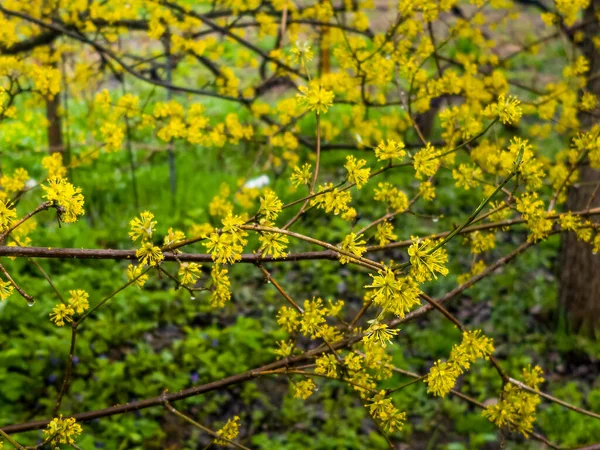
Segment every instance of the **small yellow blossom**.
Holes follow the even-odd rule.
[[[62,413],[59,418],[54,418],[47,426],[43,433],[50,439],[50,442],[54,445],[63,444],[74,445],[76,439],[82,432],[82,427],[76,423],[76,418],[69,418],[63,419]]]
[[[346,168],[348,175],[348,181],[351,183],[356,184],[357,189],[361,189],[367,182],[369,178],[370,168],[361,168],[366,164],[366,160],[362,159],[358,160],[351,155],[346,157],[346,164],[344,167]]]
[[[310,110],[316,112],[317,114],[326,113],[333,103],[334,93],[325,89],[324,89],[318,81],[311,81],[308,86],[299,86],[300,93],[297,94],[298,102]]]
[[[388,140],[387,142],[381,141],[375,149],[375,154],[378,160],[380,161],[396,159],[400,160],[403,159],[406,154],[404,142],[392,140]]]
[[[194,284],[200,275],[201,273],[201,265],[193,262],[182,262],[179,268],[178,274],[181,284],[186,285]]]
[[[48,172],[48,178],[59,177],[66,177],[67,169],[63,165],[63,158],[61,153],[55,152],[50,155],[43,158],[42,161],[42,165]]]
[[[394,329],[389,329],[386,324],[380,323],[376,320],[372,320],[374,321],[370,321],[370,326],[366,331],[363,340],[364,344],[374,344],[379,345],[385,348],[390,342],[391,344],[391,340],[399,331]]]
[[[13,284],[8,281],[4,281],[0,279],[0,300],[4,301],[13,293],[14,289],[14,288]]]
[[[337,378],[337,361],[334,355],[330,354],[325,354],[316,359],[315,363],[316,363],[315,373],[319,374],[324,375],[331,378]]]
[[[51,320],[58,326],[64,326],[65,321],[70,322],[72,321],[72,317],[75,313],[74,309],[70,306],[60,303],[54,307],[52,312],[50,314]]]
[[[260,208],[259,212],[264,215],[267,220],[272,221],[276,219],[279,214],[282,210],[282,203],[273,191],[267,190],[264,195],[264,196],[260,198]]]
[[[10,203],[0,200],[0,232],[3,232],[9,229],[13,221],[16,217],[16,211],[11,207]]]
[[[89,295],[86,291],[82,290],[70,290],[70,296],[68,302],[77,314],[81,314],[89,308]]]
[[[375,235],[378,241],[380,246],[384,246],[388,243],[397,239],[397,235],[393,233],[394,229],[392,224],[389,222],[383,222],[377,226],[376,233]]]
[[[351,253],[357,257],[361,257],[366,250],[365,246],[366,242],[362,239],[361,240],[362,235],[357,235],[354,233],[350,233],[345,237],[340,246],[344,251]],[[355,261],[352,257],[340,253],[340,262],[344,264]]]
[[[165,258],[160,248],[156,246],[154,246],[152,242],[144,242],[140,248],[136,252],[136,256],[141,264],[144,265],[157,266]]]
[[[129,233],[130,237],[134,242],[141,237],[143,242],[152,238],[152,235],[154,231],[154,227],[158,223],[152,219],[154,219],[154,215],[148,211],[145,211],[141,213],[139,218],[137,217],[131,220],[129,225],[131,230]]]
[[[278,258],[287,256],[286,250],[288,242],[288,237],[282,234],[269,232],[265,232],[259,236],[259,240],[261,243],[260,249],[265,256],[273,256],[274,258]]]
[[[448,260],[446,251],[442,248],[438,248],[432,251],[436,246],[428,239],[421,241],[416,237],[411,236],[412,244],[409,248],[408,252],[410,257],[411,269],[411,273],[418,282],[428,281],[437,278],[436,272],[444,276],[448,274],[448,270],[444,265]]]
[[[144,270],[143,266],[139,265],[135,265],[129,264],[126,271],[127,277],[130,282],[134,282],[135,285],[141,289],[145,284],[148,278],[148,274],[144,274]]]
[[[48,178],[48,186],[42,184],[42,188],[46,193],[45,198],[49,201],[58,206],[59,216],[66,223],[72,223],[76,221],[77,217],[84,214],[83,204],[85,199],[81,193],[81,188],[76,188],[64,178],[58,177]]]
[[[226,439],[230,441],[236,438],[239,435],[240,419],[238,416],[234,416],[233,418],[228,420],[226,424],[219,430],[216,432],[219,436]],[[222,439],[216,439],[215,444],[224,446],[228,445],[228,442]]]
[[[437,172],[439,165],[439,158],[440,152],[433,147],[429,142],[426,147],[415,154],[413,160],[413,165],[416,172],[415,177],[420,180],[424,178],[433,176]]]
[[[312,395],[316,387],[312,379],[309,379],[298,382],[294,386],[295,391],[294,396],[295,398],[299,398],[304,400]]]
[[[293,173],[290,178],[294,186],[298,187],[301,185],[309,185],[311,178],[311,164],[305,164],[300,167],[296,166],[293,170]]]

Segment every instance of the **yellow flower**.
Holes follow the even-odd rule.
[[[181,231],[172,229],[174,228],[169,228],[168,232],[163,241],[163,245],[167,247],[171,247],[181,243],[185,241],[185,233]]]
[[[363,338],[363,342],[368,345],[373,344],[379,345],[385,348],[387,344],[391,342],[392,337],[398,333],[398,330],[393,329],[389,329],[387,325],[380,323],[376,319],[369,322],[370,324],[369,328],[367,329]]]
[[[76,221],[77,217],[84,214],[83,204],[85,199],[81,193],[81,188],[76,188],[64,178],[58,177],[48,178],[48,186],[42,184],[42,188],[46,193],[45,198],[49,201],[58,206],[58,210],[61,220],[67,223],[72,223]]]
[[[424,381],[428,386],[428,392],[430,392],[434,395],[443,397],[447,395],[454,386],[457,378],[460,374],[460,372],[454,364],[450,362],[444,362],[437,360]]]
[[[432,252],[434,245],[429,239],[421,241],[416,237],[411,236],[412,244],[409,248],[408,252],[410,257],[411,269],[411,273],[418,282],[428,281],[433,279],[437,279],[436,272],[444,276],[448,274],[448,270],[444,265],[448,260],[447,253],[443,248],[439,248]]]
[[[523,390],[511,383],[507,383],[504,387],[499,402],[493,405],[487,406],[482,415],[498,426],[506,428],[511,431],[515,431],[520,433],[527,437],[531,433],[536,417],[536,408],[540,401],[540,396]],[[526,382],[532,388],[537,389],[537,384],[543,382],[542,371],[537,365],[533,370],[530,366],[523,371]]]
[[[330,354],[325,354],[315,360],[316,366],[315,373],[319,374],[324,375],[331,378],[337,378],[337,361],[334,355]]]
[[[8,281],[2,281],[0,278],[0,300],[4,301],[13,293],[14,289],[14,288],[13,284]]]
[[[300,398],[304,400],[311,396],[315,388],[316,387],[314,383],[311,379],[307,379],[299,382],[294,385],[295,390],[294,397],[296,398]]]
[[[67,169],[63,165],[63,158],[61,153],[55,152],[50,155],[43,158],[42,161],[42,165],[48,172],[48,178],[57,177],[63,177],[67,174]]]
[[[89,308],[89,295],[86,291],[82,290],[71,290],[70,292],[71,296],[68,301],[71,306],[79,315]]]
[[[498,117],[502,123],[515,125],[518,124],[523,112],[520,106],[520,102],[516,97],[512,96],[506,97],[503,93],[498,97],[498,101],[488,106],[483,113],[489,117]]]
[[[290,51],[294,57],[293,62],[296,63],[301,63],[303,67],[307,62],[310,62],[313,58],[314,54],[312,50],[310,45],[306,42],[302,43],[297,42],[295,47]]]
[[[293,342],[288,342],[284,340],[280,340],[282,341],[277,342],[278,349],[273,350],[274,353],[282,358],[285,358],[291,355],[294,349],[294,345]]]
[[[216,308],[222,308],[231,299],[231,293],[229,288],[230,284],[230,281],[227,275],[229,270],[225,269],[221,269],[219,265],[214,265],[211,274],[213,282],[213,291],[211,297],[211,307]]]
[[[397,235],[393,234],[393,225],[389,222],[383,222],[377,226],[376,233],[375,235],[379,242],[379,245],[382,246],[386,245],[388,243],[397,239]]]
[[[552,221],[548,218],[548,214],[544,207],[544,202],[538,199],[537,193],[527,193],[516,199],[516,206],[518,211],[522,213],[523,218],[526,222],[531,233],[528,237],[529,240],[536,241],[547,237],[552,228]]]
[[[495,233],[485,233],[477,231],[469,234],[469,239],[471,243],[471,253],[476,254],[480,254],[495,248]]]
[[[55,445],[62,444],[68,444],[70,445],[75,444],[75,439],[82,433],[82,427],[76,423],[76,418],[69,418],[63,419],[62,413],[59,418],[55,418],[49,423],[43,433],[49,438],[51,443]]]
[[[333,92],[325,90],[320,83],[316,81],[311,81],[308,86],[301,86],[297,89],[301,92],[297,94],[298,102],[310,110],[316,112],[317,114],[326,113],[328,109],[332,106],[334,96]]]
[[[267,220],[271,221],[275,220],[282,209],[283,204],[272,190],[267,190],[264,195],[264,196],[260,198],[260,207],[259,212],[262,213]]]
[[[13,221],[16,216],[16,211],[11,207],[10,203],[0,200],[0,232],[3,232],[9,229]]]
[[[473,165],[467,164],[461,164],[457,169],[453,169],[452,174],[453,177],[456,181],[456,186],[461,187],[467,190],[478,186],[479,182],[478,179],[481,179],[482,175],[481,169]]]
[[[323,327],[326,321],[324,316],[326,311],[323,305],[321,297],[311,300],[305,300],[304,305],[304,312],[302,315],[300,322],[300,329],[303,334],[312,338],[322,337]]]
[[[140,218],[136,217],[130,221],[130,229],[129,236],[134,242],[141,237],[143,241],[150,240],[154,231],[154,228],[157,223],[154,219],[154,215],[148,211],[145,211],[140,214]]]
[[[203,244],[211,254],[213,261],[219,264],[232,264],[241,259],[241,255],[244,247],[234,241],[234,235],[227,233],[222,233],[214,232],[209,235],[208,241],[203,243]],[[246,242],[244,239],[244,245]]]
[[[263,233],[259,236],[259,240],[261,243],[260,249],[265,256],[271,255],[276,258],[284,257],[287,255],[286,250],[288,242],[287,236],[277,233],[267,232]]]
[[[144,265],[157,266],[165,258],[160,248],[156,246],[154,246],[152,242],[144,242],[140,248],[136,252],[136,256],[141,264]]]
[[[228,420],[226,424],[219,430],[218,429],[217,434],[221,437],[227,439],[231,441],[237,437],[239,433],[240,419],[238,416],[234,416],[233,418]],[[224,446],[228,445],[228,442],[222,439],[216,439],[215,444]]]
[[[429,142],[426,147],[415,154],[413,160],[413,165],[416,172],[415,177],[420,180],[424,178],[433,176],[437,172],[439,165],[439,158],[440,152],[433,147]]]
[[[375,149],[375,155],[379,161],[390,160],[395,158],[399,160],[403,159],[406,154],[404,141],[387,140],[387,144],[385,141],[381,141]]]
[[[293,172],[290,178],[292,182],[295,187],[299,187],[301,185],[309,185],[311,178],[311,164],[304,164],[301,168],[297,166],[293,168]]]
[[[426,182],[422,182],[419,186],[419,195],[423,197],[424,200],[429,201],[433,200],[434,199],[436,195],[435,190],[431,182],[429,181],[424,181]]]
[[[362,235],[358,235],[358,236],[354,233],[350,233],[345,237],[340,246],[344,251],[351,253],[357,257],[361,257],[366,250],[365,246],[366,242],[361,239]],[[354,258],[341,254],[340,255],[339,259],[342,264],[355,261]]]
[[[201,265],[193,262],[185,262],[180,265],[178,273],[180,280],[181,284],[187,285],[188,284],[193,284],[197,280],[201,273],[200,269]]]
[[[345,166],[348,174],[348,182],[356,184],[357,189],[361,189],[367,182],[369,178],[370,168],[361,168],[366,164],[366,160],[362,159],[357,161],[353,156],[347,156],[347,162]]]
[[[148,278],[148,274],[143,274],[144,270],[143,266],[139,265],[135,265],[129,264],[126,271],[127,277],[130,282],[134,280],[134,284],[140,288],[143,287]]]
[[[415,306],[420,303],[419,297],[420,293],[418,286],[411,277],[403,277],[397,278],[392,270],[386,267],[385,269],[379,271],[377,276],[371,275],[373,279],[372,284],[364,287],[374,290],[372,299],[374,303],[380,306],[384,311],[392,313],[401,318]]]
[[[283,329],[289,333],[292,333],[299,329],[300,323],[299,312],[292,308],[287,306],[283,306],[279,311],[277,317],[277,322]]]
[[[52,312],[50,314],[51,320],[58,326],[64,326],[65,320],[68,322],[72,322],[72,316],[75,312],[73,308],[62,303],[60,303],[54,307]]]
[[[84,198],[81,194],[81,188],[76,188],[64,178],[56,177],[48,179],[48,186],[42,185],[42,189],[47,192],[44,198],[58,206],[58,210],[61,220],[66,223],[72,223],[76,221],[78,216],[82,215],[86,212],[83,209]]]
[[[406,413],[399,411],[393,404],[390,398],[386,398],[386,393],[382,390],[371,398],[368,406],[370,414],[377,420],[385,431],[390,432],[397,430],[401,430],[406,419]]]

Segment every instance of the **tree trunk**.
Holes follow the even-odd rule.
[[[574,233],[570,232],[563,235],[559,269],[560,273],[559,300],[572,331],[594,335],[596,330],[600,328],[600,254],[593,255],[590,244],[578,241]],[[570,187],[567,196],[566,209],[573,211],[586,209],[589,201],[600,179],[600,172],[589,167],[587,160],[580,168],[579,187]],[[587,74],[598,74],[600,70],[600,55],[593,45],[592,38],[600,32],[600,25],[595,21],[584,28],[585,36],[582,48],[583,53],[590,63],[590,70]],[[587,84],[588,91],[600,98],[600,79],[596,78]],[[600,11],[600,0],[593,0],[587,12],[584,17],[595,17],[596,11]],[[593,123],[593,116],[581,113],[580,118],[582,129],[587,130]],[[600,192],[595,198],[590,207],[600,207]]]
[[[46,113],[48,124],[47,130],[49,151],[51,153],[64,151],[63,142],[61,120],[59,112],[60,101],[60,97],[57,93],[52,99],[46,99]]]

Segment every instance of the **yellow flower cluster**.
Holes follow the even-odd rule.
[[[59,418],[54,418],[47,426],[43,433],[50,439],[50,443],[55,445],[62,444],[74,445],[78,437],[83,431],[81,426],[77,423],[75,418],[63,418],[62,413]]]
[[[241,259],[241,255],[248,241],[246,238],[248,233],[241,228],[245,222],[243,218],[230,212],[222,221],[223,228],[219,231],[213,232],[209,235],[208,241],[203,244],[211,254],[213,260],[218,264],[232,264]]]
[[[448,274],[448,270],[444,265],[448,260],[447,252],[442,248],[436,248],[435,244],[430,239],[421,240],[417,237],[411,236],[412,244],[409,248],[408,253],[410,257],[411,271],[411,275],[419,282],[429,281],[437,278],[436,272],[444,276]]]
[[[395,240],[398,238],[396,234],[394,234],[394,230],[393,225],[389,222],[383,222],[377,226],[375,236],[378,241],[380,246],[384,246],[390,242]]]
[[[130,221],[130,229],[129,236],[134,242],[141,238],[141,246],[136,252],[136,256],[141,265],[157,266],[163,261],[164,257],[162,251],[159,247],[154,245],[151,239],[154,232],[154,228],[157,222],[153,220],[154,215],[147,211],[141,213],[139,218],[137,217]],[[128,275],[133,275],[133,271],[128,270]]]
[[[370,325],[366,331],[363,340],[366,346],[370,347],[374,345],[378,345],[384,348],[390,343],[392,338],[398,333],[398,330],[390,329],[387,324],[379,323],[378,319],[373,319],[375,320],[369,321]]]
[[[347,178],[349,182],[356,185],[357,189],[361,189],[367,182],[369,180],[370,168],[362,168],[366,165],[366,160],[362,159],[358,160],[351,155],[346,157],[346,165],[344,166],[347,171]]]
[[[184,262],[180,264],[178,274],[181,284],[186,285],[191,285],[195,283],[201,273],[201,265],[193,262]]]
[[[212,267],[211,276],[213,282],[211,300],[211,307],[216,308],[222,308],[231,298],[230,285],[230,281],[227,275],[229,270],[220,267],[217,263]]]
[[[295,392],[293,397],[298,398],[305,400],[312,395],[316,387],[314,383],[311,379],[307,379],[294,384]]]
[[[138,288],[143,288],[149,276],[145,272],[143,266],[139,265],[135,265],[129,264],[126,270],[127,277],[129,281],[134,283]]]
[[[531,433],[536,417],[536,408],[540,401],[540,397],[533,393],[525,391],[516,386],[512,383],[506,383],[500,397],[500,401],[493,405],[487,406],[483,413],[483,415],[496,425],[522,434],[526,437]],[[532,368],[529,366],[522,371],[526,385],[538,391],[538,385],[544,381],[542,369],[538,366]]]
[[[73,315],[84,313],[89,307],[89,294],[83,290],[70,290],[70,297],[67,301],[67,303],[60,303],[55,306],[50,314],[51,320],[58,326],[64,326],[66,322],[73,322]]]
[[[314,80],[309,82],[308,86],[299,86],[300,93],[297,94],[297,98],[300,104],[304,106],[309,110],[314,111],[318,114],[326,113],[333,103],[334,93],[325,89],[320,82]]]
[[[428,391],[434,395],[444,397],[448,394],[455,384],[456,380],[464,371],[469,369],[471,364],[480,358],[487,359],[494,351],[492,339],[482,335],[481,329],[473,331],[464,331],[461,344],[453,346],[447,363],[440,360],[435,362],[425,380],[425,382],[428,386]]]
[[[368,407],[371,415],[380,425],[385,431],[390,432],[402,429],[406,419],[406,412],[401,412],[393,405],[392,400],[388,397],[386,397],[386,392],[382,390],[371,398]]]
[[[236,438],[239,434],[240,420],[240,416],[234,416],[233,418],[228,420],[226,424],[219,430],[216,432],[219,436],[226,439],[230,441]],[[222,439],[216,439],[214,444],[226,446],[230,444]]]
[[[319,186],[318,191],[324,193],[312,199],[310,204],[317,207],[319,209],[323,209],[328,213],[332,212],[336,215],[348,212],[351,209],[349,205],[352,199],[350,192],[347,190],[341,190],[330,183],[328,184]]]
[[[358,257],[361,257],[366,250],[366,241],[362,239],[362,235],[357,235],[354,233],[349,233],[344,239],[340,245],[341,249]],[[344,264],[355,261],[355,259],[345,254],[340,254],[339,260],[341,264]]]
[[[370,275],[373,279],[371,284],[364,287],[373,290],[368,293],[366,298],[373,301],[374,303],[382,308],[383,312],[389,312],[401,318],[415,306],[420,303],[419,297],[421,293],[417,283],[410,277],[397,277],[391,268],[386,267],[385,269],[379,271],[377,275]]]
[[[539,199],[537,193],[527,193],[516,199],[517,205],[517,210],[522,213],[523,219],[525,220],[530,231],[529,239],[535,241],[545,239],[548,235],[552,228],[552,223],[550,219],[547,218],[548,214],[545,210],[543,201]]]
[[[0,278],[0,301],[4,301],[13,293],[14,289],[14,288],[13,284],[9,281],[4,281]]]
[[[377,188],[375,188],[374,200],[385,202],[394,211],[400,213],[406,211],[409,205],[409,201],[406,193],[392,185],[393,184],[387,182],[383,183],[379,183]]]
[[[381,141],[375,149],[375,155],[379,161],[391,160],[395,159],[402,160],[406,154],[404,142],[390,139],[386,141]]]
[[[57,209],[60,219],[66,223],[72,223],[76,221],[78,216],[83,215],[85,211],[83,210],[84,198],[81,192],[81,188],[76,188],[64,178],[60,177],[52,177],[47,180],[48,185],[42,185],[42,189],[47,193],[43,197],[53,204]]]
[[[13,221],[16,217],[16,212],[9,202],[7,202],[0,200],[0,232],[4,232],[9,229]]]

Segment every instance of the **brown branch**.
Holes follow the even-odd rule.
[[[12,285],[17,292],[31,305],[34,301],[33,297],[25,292],[13,279],[5,268],[1,263],[0,266],[0,270]]]
[[[52,415],[56,417],[61,405],[64,396],[66,392],[69,385],[72,370],[75,351],[77,332],[77,322],[71,322],[72,328],[71,342],[69,352],[69,356],[62,385],[59,393],[57,399]]]

